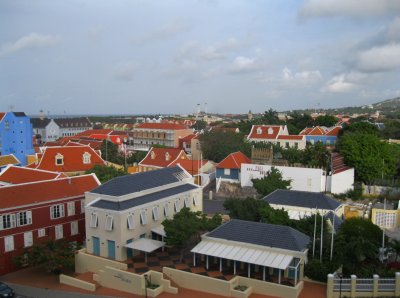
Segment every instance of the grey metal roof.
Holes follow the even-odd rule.
[[[53,120],[62,128],[69,127],[92,127],[92,126],[88,118],[86,117],[81,117],[77,118],[57,118]]]
[[[223,205],[225,201],[221,200],[209,200],[203,199],[203,211],[205,214],[212,215],[217,213],[222,214],[228,214],[229,212],[225,209]]]
[[[180,167],[176,166],[178,167],[165,168],[158,170],[151,171],[117,177],[111,180],[91,191],[93,193],[108,195],[113,196],[122,196],[128,194],[150,189],[178,182],[180,181],[179,176],[184,175],[184,171]]]
[[[44,119],[38,118],[30,118],[30,121],[34,129],[35,128],[44,128],[50,123],[51,119],[47,118],[42,118]]]
[[[290,206],[294,206],[308,208],[315,208],[329,210],[335,210],[341,204],[333,199],[321,193],[301,191],[285,190],[279,189],[263,198],[263,200],[270,204],[276,204]]]
[[[222,239],[252,244],[285,249],[295,251],[302,251],[307,248],[310,241],[310,238],[306,235],[290,227],[281,225],[276,225],[257,222],[246,221],[235,219],[232,220],[210,232],[207,236]]]
[[[145,204],[164,198],[176,195],[190,190],[197,189],[198,187],[194,185],[190,184],[186,184],[160,191],[127,200],[117,202],[115,201],[99,200],[90,206],[104,209],[117,211],[121,211],[125,210]]]
[[[26,117],[26,114],[23,112],[13,112],[13,114],[17,117]]]

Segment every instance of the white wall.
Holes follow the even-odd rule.
[[[320,192],[325,191],[325,178],[324,173],[322,169],[312,168],[289,167],[279,166],[273,166],[281,172],[283,177],[285,180],[290,179],[292,180],[291,185],[291,189],[301,191]],[[241,164],[241,186],[253,186],[251,179],[259,179],[264,177],[267,172],[271,170],[272,166],[268,165],[246,164]]]
[[[327,190],[331,192],[331,193],[336,194],[344,193],[348,191],[353,189],[354,179],[354,168],[332,175],[332,177],[329,177],[331,181],[327,184],[329,185],[330,183],[330,189]]]

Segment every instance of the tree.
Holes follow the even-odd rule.
[[[339,132],[339,136],[346,135],[344,134],[350,133],[367,134],[371,134],[377,136],[379,135],[379,131],[377,127],[374,125],[368,122],[362,121],[363,122],[359,122],[353,123],[349,125],[345,125],[341,131]]]
[[[101,157],[107,161],[122,165],[124,164],[124,156],[119,153],[117,145],[116,145],[112,142],[107,140],[103,140],[101,147]]]
[[[292,224],[287,212],[282,209],[274,209],[267,203],[264,200],[251,198],[241,199],[234,198],[230,198],[224,201],[224,208],[229,211],[229,216],[232,218],[250,221],[263,222],[273,224],[288,225]]]
[[[203,120],[196,120],[196,123],[192,126],[191,127],[191,128],[197,130],[195,131],[200,131],[205,129],[207,126],[207,122]]]
[[[219,214],[215,214],[210,220],[207,216],[199,211],[195,212],[192,211],[188,208],[182,208],[179,212],[174,215],[173,219],[167,219],[162,222],[162,224],[166,233],[166,237],[165,240],[167,244],[179,247],[181,251],[181,259],[183,258],[183,254],[184,250],[192,246],[193,243],[197,243],[199,241],[200,235],[203,232],[212,230],[219,226],[222,222],[222,218]]]
[[[338,148],[345,160],[346,164],[354,167],[357,179],[370,186],[372,182],[377,179],[382,178],[382,176],[390,176],[394,175],[398,166],[399,158],[399,151],[397,146],[386,142],[382,142],[375,134],[368,134],[361,132],[346,132],[340,139],[338,143]]]
[[[280,171],[276,168],[272,167],[270,171],[268,172],[266,176],[260,179],[252,179],[253,185],[257,192],[264,196],[265,196],[271,193],[277,189],[290,189],[291,180],[284,180]]]
[[[330,127],[335,125],[338,121],[339,120],[335,117],[331,115],[325,115],[323,116],[319,116],[315,119],[314,124],[314,125],[319,126],[323,126]]]
[[[97,177],[100,181],[102,183],[104,183],[116,177],[125,175],[129,174],[124,170],[115,168],[116,167],[111,166],[107,166],[95,165],[93,168],[85,172],[86,174],[95,173]]]
[[[250,158],[251,154],[251,147],[249,143],[244,139],[244,135],[241,133],[237,133],[229,131],[225,132],[221,131],[215,131],[213,130],[200,135],[200,140],[201,146],[203,153],[203,157],[206,159],[212,160],[216,162],[220,162],[231,153],[235,152],[240,151]]]
[[[382,231],[379,227],[375,225],[369,220],[362,218],[352,218],[344,221],[340,227],[335,239],[335,253],[336,257],[341,264],[343,264],[343,269],[345,272],[353,274],[355,269],[364,263],[370,261],[375,261],[377,260],[379,248],[382,240]]]
[[[309,143],[307,144],[305,149],[303,152],[303,164],[308,166],[321,168],[328,169],[329,163],[330,154],[325,145],[321,142],[318,142],[313,145]]]
[[[263,123],[271,125],[276,124],[281,124],[282,122],[283,121],[279,120],[277,111],[274,110],[270,108],[267,112],[266,110],[262,118],[262,121]]]
[[[23,254],[15,258],[14,261],[18,266],[41,266],[48,272],[60,273],[63,270],[69,268],[73,268],[75,263],[75,252],[78,248],[74,242],[68,242],[62,239],[56,241],[50,240],[46,242],[38,244],[35,244],[31,247],[25,249]]]
[[[310,127],[314,125],[314,122],[312,118],[309,114],[301,114],[297,112],[293,112],[295,113],[289,114],[290,118],[287,122],[291,125],[288,127],[289,131],[293,134],[297,134],[305,128]]]

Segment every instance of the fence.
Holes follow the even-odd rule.
[[[353,297],[351,298],[360,297],[396,297],[400,296],[400,272],[396,272],[395,278],[381,278],[380,279],[378,275],[374,275],[373,278],[358,278],[354,275],[351,276],[351,278],[341,278],[332,274],[328,274],[327,294],[327,298],[346,297]]]

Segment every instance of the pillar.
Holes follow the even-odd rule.
[[[196,253],[193,253],[193,266],[196,267]]]
[[[373,297],[379,297],[378,292],[378,291],[379,275],[375,274],[373,276]]]
[[[265,266],[263,266],[263,281],[265,281],[266,277],[266,273]]]
[[[222,272],[222,258],[220,258],[220,264],[219,268],[220,266],[219,271]]]
[[[250,278],[250,267],[251,267],[250,263],[248,263],[248,278]]]
[[[209,267],[209,257],[207,254],[206,259],[206,268],[208,271]]]
[[[236,275],[236,261],[234,261],[234,275]]]
[[[334,296],[334,291],[333,293],[334,287],[334,275],[332,274],[328,274],[327,283],[327,298],[333,298]]]
[[[400,296],[400,272],[396,272],[395,275],[395,297],[396,297]]]
[[[356,298],[356,286],[357,276],[355,275],[351,275],[351,293],[350,297],[354,298],[355,296]]]

